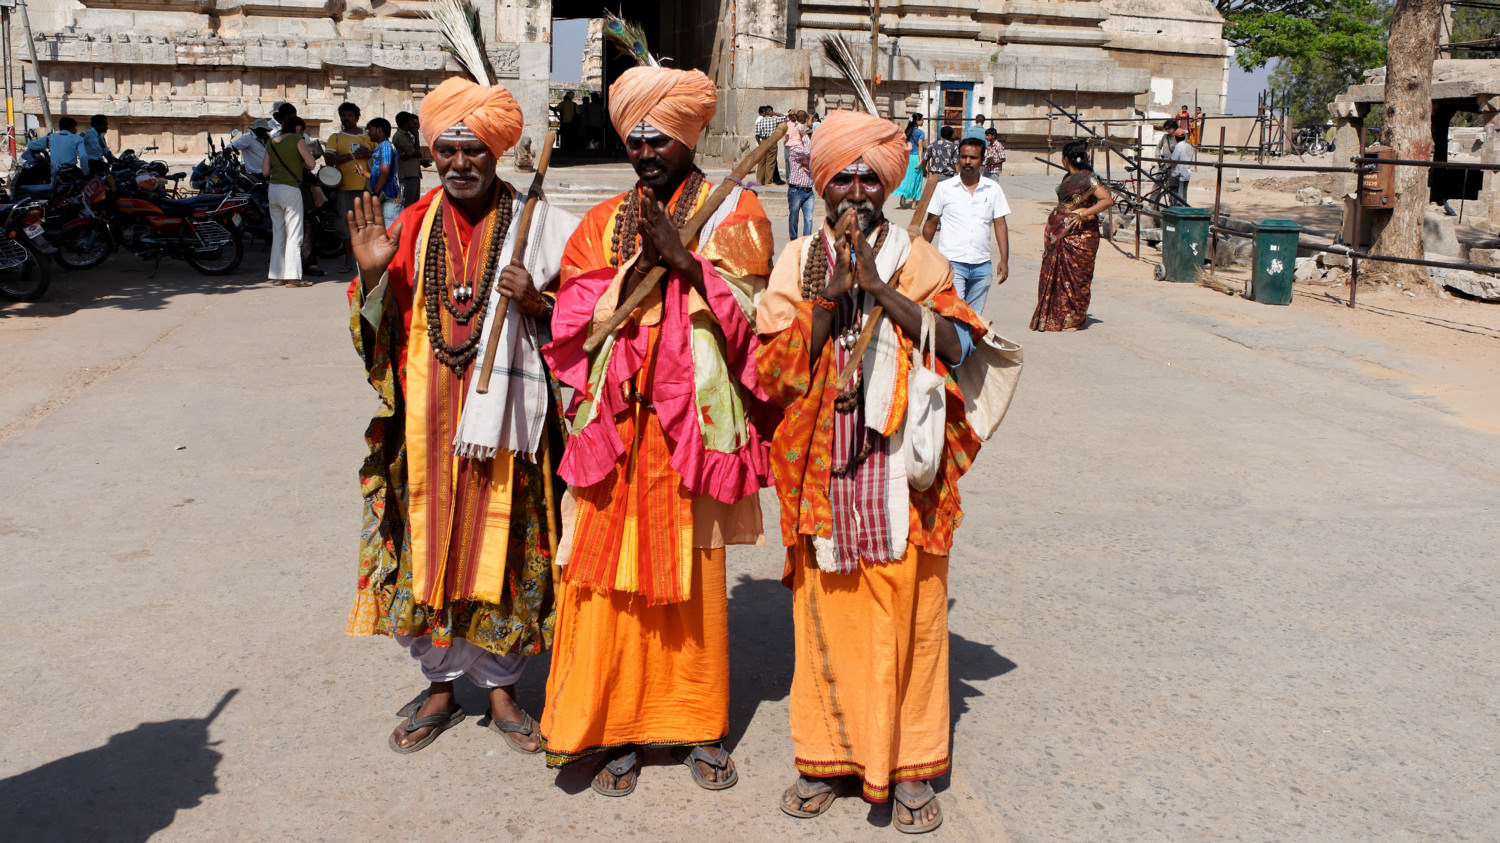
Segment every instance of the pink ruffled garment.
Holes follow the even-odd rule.
[[[727,369],[746,400],[747,439],[736,452],[709,450],[704,444],[697,407],[688,294],[691,286],[676,273],[669,273],[664,297],[657,363],[646,399],[652,402],[672,453],[669,463],[692,496],[708,495],[724,503],[733,503],[771,484],[768,441],[763,439],[756,421],[765,419],[770,400],[758,383],[755,367],[758,338],[726,283],[712,263],[695,254],[709,297],[708,304],[724,336]],[[570,419],[586,397],[598,402],[591,421],[570,436],[558,473],[572,486],[589,487],[607,478],[626,449],[614,422],[627,407],[625,386],[637,375],[647,356],[649,328],[631,320],[620,328],[613,343],[597,352],[610,354],[601,382],[591,386],[588,381],[592,361],[583,349],[599,297],[609,288],[618,270],[608,267],[575,276],[560,290],[553,316],[554,341],[541,350],[555,377],[575,390]]]

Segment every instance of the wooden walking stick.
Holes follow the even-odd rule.
[[[537,206],[544,198],[542,185],[548,168],[555,138],[555,131],[548,131],[538,160],[535,176],[528,190],[528,199],[521,215],[513,243],[511,264],[524,267],[523,259],[527,248],[533,215]],[[476,392],[480,394],[487,394],[497,352],[499,339],[507,313],[510,299],[502,295],[491,323],[491,330],[486,346]]]
[[[723,181],[685,224],[680,233],[682,245],[686,248],[690,246],[708,220],[717,210],[737,184],[748,176],[758,162],[771,151],[786,133],[787,125],[783,123],[735,166],[729,178]],[[664,265],[652,266],[647,274],[628,290],[622,302],[606,321],[589,335],[583,346],[585,352],[592,353],[623,323],[653,289],[659,285],[668,271]]]
[[[942,179],[936,174],[930,174],[926,179],[921,196],[913,212],[913,216],[907,228],[908,234],[913,237],[920,237],[925,222],[926,210],[935,191],[936,185]]]

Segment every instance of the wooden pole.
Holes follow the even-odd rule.
[[[772,134],[764,140],[736,165],[729,178],[723,181],[685,224],[680,233],[682,246],[687,247],[696,239],[699,232],[738,183],[749,175],[759,161],[775,147],[786,133],[787,124],[783,121]],[[593,330],[584,342],[584,352],[593,353],[624,322],[646,297],[666,277],[667,269],[663,264],[650,268],[646,275],[626,292],[624,299],[606,321]]]
[[[528,198],[521,215],[513,242],[511,264],[524,267],[524,256],[527,248],[533,213],[543,197],[542,186],[550,161],[556,132],[547,131],[534,178],[528,192]],[[508,310],[509,298],[502,295],[491,323],[490,334],[487,341],[476,391],[480,394],[487,394],[492,374],[500,336]]]
[[[869,80],[869,86],[872,99],[877,96],[880,19],[881,13],[879,0],[873,0],[871,10],[871,53],[868,72]]]
[[[1215,196],[1210,225],[1209,257],[1210,278],[1216,278],[1217,244],[1217,236],[1213,230],[1219,223],[1221,204],[1222,182],[1225,135],[1226,128],[1221,126],[1220,130],[1219,147],[1217,155],[1216,180]]]

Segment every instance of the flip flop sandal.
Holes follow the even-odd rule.
[[[291,288],[303,288],[313,286],[313,282],[299,279],[300,280],[289,280],[284,283],[284,286]]]
[[[723,790],[735,785],[738,780],[737,770],[730,770],[729,778],[718,782],[705,777],[696,762],[700,761],[716,770],[724,770],[729,769],[731,762],[730,754],[720,746],[718,756],[710,755],[703,746],[695,746],[682,759],[682,763],[689,768],[695,782],[702,788],[713,791]]]
[[[429,733],[412,745],[403,747],[398,741],[394,730],[389,737],[388,744],[392,750],[401,754],[408,754],[416,752],[431,744],[441,733],[464,721],[466,714],[459,708],[451,712],[437,713],[419,718],[412,712],[397,728],[402,730],[408,735],[423,728],[432,728]]]
[[[277,280],[273,280],[269,283],[273,286],[283,286],[286,284],[286,280],[278,279]]]
[[[591,788],[596,792],[602,795],[612,797],[622,797],[627,796],[634,791],[639,779],[639,760],[637,752],[633,750],[624,755],[601,765],[599,769],[607,770],[611,775],[618,779],[634,771],[629,785],[622,788],[608,788],[601,785],[597,778],[597,769],[595,778],[591,780]]]
[[[524,754],[534,754],[542,751],[543,747],[539,739],[537,748],[531,749],[523,747],[515,736],[536,737],[540,738],[539,726],[531,715],[523,710],[523,719],[519,721],[496,720],[492,714],[487,727],[501,735],[511,749]]]
[[[800,775],[796,782],[783,795],[780,805],[782,811],[791,816],[799,818],[814,818],[828,811],[840,795],[835,783],[822,779],[809,779]],[[830,798],[826,799],[814,810],[793,809],[788,807],[785,798],[786,793],[793,793],[802,805],[809,800],[824,794],[831,794]]]
[[[936,795],[930,784],[925,784],[923,790],[913,795],[904,794],[899,788],[893,786],[892,793],[893,798],[910,813],[910,818],[915,819],[917,812],[936,800]],[[920,834],[933,831],[943,823],[943,816],[940,803],[938,805],[938,811],[932,819],[920,824],[897,822],[893,811],[892,824],[898,831],[908,834]]]

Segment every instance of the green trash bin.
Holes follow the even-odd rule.
[[[1163,278],[1168,281],[1192,283],[1197,281],[1207,255],[1207,248],[1210,225],[1210,213],[1206,209],[1187,207],[1170,207],[1162,209],[1162,254]]]
[[[1300,225],[1296,221],[1288,219],[1263,219],[1256,225],[1253,269],[1250,287],[1250,299],[1263,304],[1286,305],[1291,304]]]

